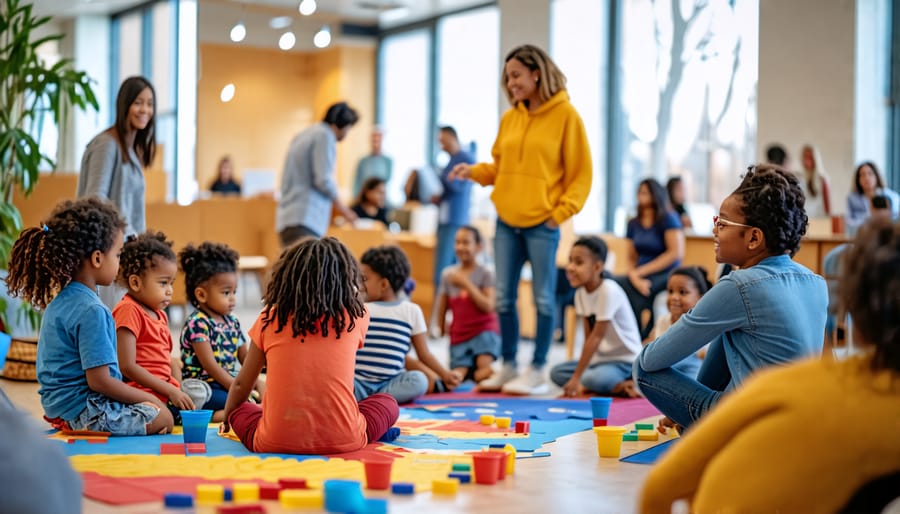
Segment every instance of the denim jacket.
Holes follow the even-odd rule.
[[[685,314],[664,334],[644,348],[637,361],[645,371],[653,372],[670,367],[709,343],[722,345],[730,376],[726,391],[736,387],[758,368],[820,354],[823,344],[828,298],[826,284],[823,278],[801,265],[796,263],[787,255],[768,257],[753,267],[735,271],[724,277],[702,297],[692,310]]]

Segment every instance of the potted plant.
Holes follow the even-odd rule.
[[[58,126],[69,105],[86,111],[89,107],[98,110],[98,104],[87,73],[74,70],[70,59],[62,59],[54,63],[45,62],[38,53],[39,46],[63,39],[64,34],[38,35],[38,29],[52,20],[50,16],[38,17],[33,14],[31,4],[22,4],[20,0],[0,0],[0,268],[6,269],[11,248],[22,228],[19,210],[13,203],[13,193],[17,188],[25,197],[31,193],[38,179],[41,168],[52,169],[56,166],[53,158],[42,153],[38,142],[45,122],[52,122]],[[6,289],[3,285],[0,289],[0,329],[7,334],[16,321],[9,316],[12,304],[22,305],[6,296]],[[35,332],[39,324],[39,314],[23,306],[14,310]],[[17,349],[14,341],[10,349],[10,358]],[[31,350],[19,351],[30,358]]]

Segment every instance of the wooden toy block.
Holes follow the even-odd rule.
[[[524,421],[516,421],[515,426],[515,433],[521,433],[525,434],[530,433],[530,422]]]
[[[251,505],[228,505],[218,506],[216,510],[216,514],[265,514],[266,512],[264,507],[260,504],[253,504]]]
[[[639,423],[635,424],[635,430],[654,430],[655,428],[656,427],[652,424],[648,423]]]
[[[232,485],[233,501],[236,503],[249,503],[258,502],[260,498],[259,486],[255,483],[236,483]]]
[[[409,495],[414,494],[415,487],[414,484],[410,483],[397,482],[392,484],[391,489],[392,494],[404,495]]]
[[[511,418],[509,417],[497,417],[496,416],[495,421],[497,428],[509,428],[511,425]]]
[[[279,480],[279,485],[281,489],[308,489],[306,478],[284,478]]]
[[[279,495],[279,502],[281,506],[287,509],[322,509],[324,505],[324,495],[322,490],[306,489],[283,489]]]
[[[485,414],[480,416],[480,422],[482,425],[489,426],[495,423],[495,418],[493,415]]]
[[[456,479],[462,484],[466,484],[471,482],[471,474],[463,472],[453,472],[448,474],[448,478]]]
[[[453,478],[446,479],[438,479],[432,481],[432,494],[445,494],[452,495],[457,494],[459,488],[460,480]]]
[[[181,443],[160,443],[160,455],[185,455],[186,451],[185,445]]]
[[[642,441],[658,441],[659,433],[655,430],[638,430],[638,439]]]
[[[608,426],[608,420],[606,419],[594,418],[593,421],[593,425],[594,427],[603,426]]]
[[[187,454],[203,454],[207,453],[206,447],[206,443],[187,443],[183,446],[185,446]]]
[[[279,500],[279,494],[282,489],[279,485],[275,484],[260,484],[259,487],[259,495],[260,499],[265,500]]]
[[[202,505],[218,505],[225,501],[225,489],[223,485],[219,484],[198,484],[196,498],[197,504]]]

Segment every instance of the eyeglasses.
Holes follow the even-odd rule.
[[[714,225],[717,230],[722,230],[726,226],[735,226],[749,228],[753,228],[751,225],[735,222],[722,217],[716,214],[713,218]]]

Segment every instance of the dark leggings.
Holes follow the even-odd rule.
[[[653,307],[656,296],[667,288],[669,271],[663,271],[643,277],[651,282],[650,291],[650,296],[645,296],[636,290],[629,279],[627,275],[619,276],[615,276],[614,279],[624,290],[628,298],[638,324],[642,341],[646,339],[649,335],[655,324],[655,315]],[[646,325],[642,325],[642,312],[646,310],[650,315]]]
[[[392,396],[382,393],[376,393],[359,402],[359,410],[366,421],[366,431],[368,442],[378,441],[396,422],[399,416],[399,407],[396,400]],[[261,406],[245,401],[229,414],[228,422],[234,432],[249,451],[255,451],[253,441],[262,413]]]

